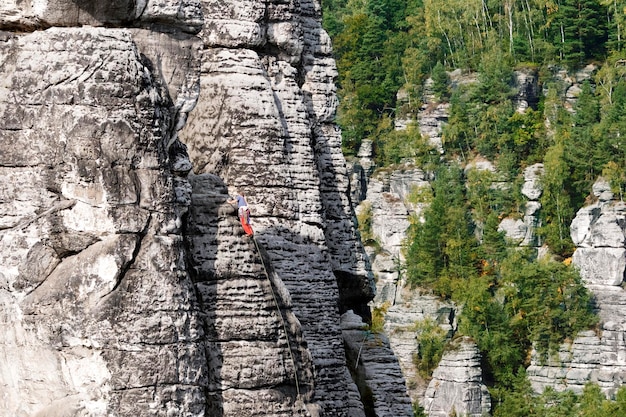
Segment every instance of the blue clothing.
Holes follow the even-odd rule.
[[[240,195],[236,196],[238,207],[243,207],[247,206],[247,203],[244,197]]]

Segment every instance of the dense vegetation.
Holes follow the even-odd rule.
[[[603,400],[596,386],[590,385],[582,395],[549,392],[533,397],[525,377],[529,351],[533,343],[543,357],[552,354],[563,340],[596,323],[591,298],[568,261],[574,248],[569,236],[570,221],[588,198],[592,183],[601,175],[608,179],[616,195],[622,198],[626,183],[626,52],[624,45],[626,0],[323,0],[324,26],[332,37],[338,66],[340,106],[337,118],[343,132],[344,154],[355,155],[364,138],[373,141],[377,165],[386,166],[410,160],[435,175],[431,190],[416,192],[415,198],[430,203],[421,221],[414,221],[408,233],[405,270],[410,283],[464,305],[458,332],[473,338],[483,353],[487,381],[494,399],[494,416],[568,416],[625,415],[626,389],[612,402]],[[535,253],[514,248],[496,228],[503,217],[523,216],[525,202],[520,192],[522,170],[538,161],[544,165],[540,239],[550,250],[551,258],[538,260]],[[415,120],[422,105],[425,81],[432,78],[431,91],[437,101],[449,103],[449,120],[442,133],[443,155],[411,123],[406,130],[395,130],[396,120]],[[429,373],[442,351],[442,337],[430,323],[417,324],[425,349],[417,361],[419,371]],[[516,70],[537,76],[542,93],[524,113],[516,111],[514,77]],[[566,100],[563,72],[573,74],[590,64],[595,66],[574,102]],[[493,162],[498,172],[463,170],[466,163],[479,155]],[[452,84],[449,74],[455,69],[474,76],[477,82]],[[360,220],[367,225],[367,209]],[[495,182],[511,187],[492,187]],[[368,242],[376,243],[370,232]]]

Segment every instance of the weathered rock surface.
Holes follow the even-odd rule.
[[[0,357],[11,367],[0,367],[0,415],[15,417],[38,415],[110,416],[278,416],[283,415],[364,416],[364,405],[347,365],[339,314],[351,309],[367,318],[367,303],[374,295],[369,264],[354,228],[346,168],[340,147],[341,135],[334,123],[336,71],[328,37],[321,27],[318,1],[192,1],[87,2],[61,1],[11,2],[0,5],[0,26],[8,31],[1,34],[0,137],[0,316],[5,330],[0,337]],[[252,209],[257,242],[242,237],[233,208],[226,201],[237,188],[244,189]],[[382,397],[388,388],[399,405],[403,390],[383,382],[377,390]],[[395,361],[389,351],[384,360]]]
[[[409,201],[409,195],[422,187],[429,187],[426,173],[408,164],[395,170],[377,172],[368,180],[367,197],[364,203],[357,207],[357,213],[367,209],[371,217],[371,232],[382,249],[377,251],[370,251],[370,259],[372,259],[372,269],[376,277],[376,297],[374,301],[377,306],[387,302],[394,305],[395,294],[405,283],[400,281],[400,265],[403,260],[402,248],[409,224],[409,214],[419,216],[424,204],[414,204]]]
[[[0,168],[3,180],[0,190],[0,258],[2,281],[0,356],[4,365],[0,369],[0,408],[2,416],[62,415],[91,416],[116,415],[202,415],[204,408],[203,388],[207,380],[202,328],[193,287],[185,269],[180,217],[188,203],[187,182],[177,174],[189,163],[183,146],[176,139],[177,124],[195,104],[198,67],[192,57],[197,43],[192,38],[155,35],[158,41],[141,30],[90,28],[53,28],[29,33],[4,33],[0,45],[1,69]],[[152,61],[154,43],[160,43],[160,61]],[[180,73],[167,65],[175,60]]]
[[[237,9],[238,2],[206,3],[205,14],[219,21],[206,26],[201,34],[204,44],[200,97],[196,111],[190,115],[186,129],[182,133],[199,179],[209,174],[217,176],[231,188],[222,190],[221,204],[238,188],[244,190],[253,212],[253,224],[258,242],[266,250],[269,263],[292,301],[291,308],[305,341],[292,347],[311,357],[312,364],[300,379],[305,390],[306,372],[317,375],[309,388],[309,402],[320,408],[324,415],[353,416],[363,415],[363,405],[346,366],[338,310],[351,308],[364,313],[366,300],[373,296],[366,257],[355,234],[347,191],[347,173],[340,147],[340,135],[332,121],[336,103],[333,83],[336,72],[328,38],[319,22],[319,5],[307,1],[298,3],[270,3],[261,15],[247,15],[246,28],[261,24],[260,33],[268,36],[260,41],[233,34],[240,44],[222,43],[224,30],[235,31],[228,23],[236,9],[241,13],[248,9]],[[213,231],[191,236],[192,260],[200,277],[217,281],[218,295],[243,265],[259,258],[251,241],[236,251],[232,245],[242,239],[232,224],[233,211],[227,214],[213,203],[207,207],[191,205],[197,224],[213,224]],[[209,357],[224,363],[220,374],[236,373],[237,351],[229,348],[228,337],[219,341],[219,352],[208,353]],[[243,390],[232,392],[226,386],[211,388],[214,404],[223,403],[225,413],[230,403],[241,403],[255,392]],[[237,311],[248,297],[242,292],[239,301],[216,312],[217,324]],[[216,186],[199,181],[194,196],[210,192]],[[221,227],[225,217],[230,217],[231,227]],[[250,272],[258,280],[259,270]],[[251,3],[249,11],[259,10]],[[265,49],[255,50],[258,45],[265,45]],[[265,411],[260,403],[257,413]]]
[[[0,28],[5,30],[22,29],[32,30],[53,27],[79,27],[85,25],[115,27],[158,27],[164,30],[180,30],[196,34],[202,27],[203,19],[200,0],[141,0],[137,1],[131,0],[101,1],[95,2],[87,0],[44,0],[32,1],[8,0],[0,3]]]
[[[476,345],[471,339],[465,337],[453,341],[454,347],[445,352],[438,366],[433,373],[433,377],[426,392],[424,404],[424,408],[429,417],[446,417],[453,414],[472,417],[480,417],[489,413],[491,408],[489,391],[482,381],[482,372],[480,364],[480,353]]]
[[[539,247],[539,242],[535,232],[540,225],[539,212],[541,205],[539,199],[543,191],[540,181],[544,171],[543,164],[537,163],[526,168],[523,173],[524,177],[524,182],[522,186],[521,193],[527,200],[525,204],[524,216],[523,219],[515,218],[504,218],[498,227],[498,231],[503,231],[508,239],[522,246]]]
[[[417,122],[419,127],[419,131],[424,137],[428,138],[430,144],[443,153],[444,149],[441,135],[444,124],[446,124],[449,116],[449,110],[450,104],[447,102],[438,101],[435,96],[432,89],[434,81],[430,77],[424,84],[424,91],[422,99],[423,103],[418,114]]]
[[[458,307],[451,303],[429,294],[422,294],[406,286],[402,287],[398,286],[395,296],[395,302],[388,307],[385,317],[384,329],[389,339],[389,343],[398,360],[407,384],[409,395],[414,403],[423,405],[425,391],[427,387],[426,382],[418,374],[414,359],[419,352],[416,330],[416,325],[427,320],[434,320],[451,338],[457,329]]]
[[[626,308],[626,293],[622,287],[624,281],[626,268],[626,206],[623,201],[615,201],[606,181],[600,180],[593,186],[593,193],[599,201],[579,210],[571,226],[571,237],[577,248],[573,257],[573,262],[579,269],[584,282],[594,296],[600,319],[599,331],[582,332],[570,343],[562,346],[557,357],[543,364],[535,357],[527,372],[535,390],[541,391],[547,386],[553,386],[558,390],[571,389],[580,393],[585,383],[591,381],[597,383],[608,396],[612,396],[626,381],[626,341],[624,335],[626,324],[624,312]]]
[[[540,99],[540,94],[537,71],[532,69],[523,69],[514,71],[514,81],[517,93],[514,99],[516,111],[523,114],[528,108],[535,109]]]
[[[380,416],[413,417],[412,405],[406,389],[404,376],[386,337],[383,333],[375,333],[367,330],[367,326],[362,319],[350,310],[342,315],[342,325],[343,335],[346,346],[348,365],[359,387],[366,409],[373,415]]]

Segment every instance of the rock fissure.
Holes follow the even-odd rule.
[[[147,219],[143,230],[139,233],[135,234],[136,238],[134,249],[129,261],[123,265],[116,277],[115,283],[110,291],[100,296],[100,300],[96,303],[98,304],[117,290],[126,276],[129,271],[133,266],[135,262],[138,258],[140,252],[142,248],[142,243],[147,234],[151,224],[152,219],[152,215],[150,213]]]

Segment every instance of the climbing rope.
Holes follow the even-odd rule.
[[[291,361],[293,365],[295,382],[297,397],[296,402],[301,401],[301,396],[298,377],[296,364],[293,353],[291,345],[289,339],[289,332],[288,334],[286,323],[275,293],[273,287],[267,268],[265,264],[263,255],[260,250],[259,245],[257,241],[255,236],[253,234],[252,238],[255,244],[257,252],[258,252],[261,259],[262,266],[269,285],[271,294],[280,317],[285,334],[286,338]]]

